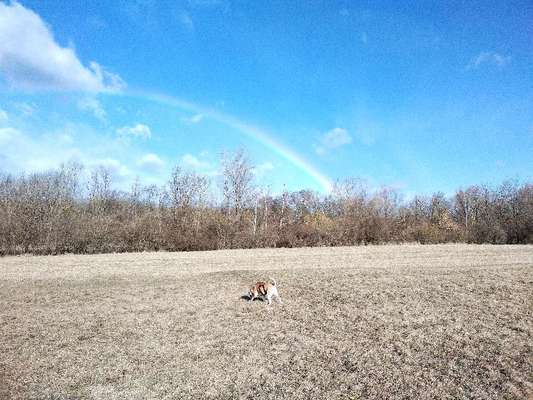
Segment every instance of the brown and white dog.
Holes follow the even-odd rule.
[[[275,297],[278,302],[282,305],[282,302],[277,289],[275,279],[270,278],[271,282],[258,281],[252,286],[250,288],[248,293],[249,297],[249,301],[253,301],[254,299],[259,297],[266,298],[269,306],[273,297]]]

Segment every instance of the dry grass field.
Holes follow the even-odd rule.
[[[343,248],[274,249],[181,253],[156,253],[34,257],[30,256],[0,258],[0,399],[88,399],[521,399],[533,396],[533,246],[393,245]],[[284,304],[250,303],[240,297],[253,280],[276,278]]]

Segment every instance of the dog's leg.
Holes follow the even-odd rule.
[[[281,298],[278,291],[276,287],[274,287],[272,291],[271,296],[275,298],[278,303],[282,304]]]

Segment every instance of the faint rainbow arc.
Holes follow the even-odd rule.
[[[201,106],[179,98],[163,94],[137,90],[128,90],[121,95],[145,99],[157,103],[196,113],[201,114],[212,119],[235,129],[263,145],[289,162],[317,182],[323,190],[327,193],[331,192],[332,186],[331,180],[302,157],[291,149],[277,141],[269,134],[265,130],[243,121],[233,116],[216,110]]]

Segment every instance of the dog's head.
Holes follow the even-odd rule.
[[[257,282],[257,283],[249,288],[248,294],[250,298],[258,297],[258,296],[267,294],[266,293],[266,289],[265,282]]]

